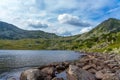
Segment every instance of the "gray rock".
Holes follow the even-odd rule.
[[[67,72],[67,76],[68,80],[96,80],[94,75],[85,70],[81,69],[76,66],[72,65],[70,65],[68,71]]]
[[[12,77],[9,77],[5,80],[16,80],[16,78],[15,78],[11,76]]]
[[[98,71],[96,69],[92,68],[87,71],[93,74],[94,74]]]
[[[31,69],[27,70],[23,72],[22,73],[20,77],[20,80],[37,80],[37,79],[40,75],[41,74],[39,70],[37,69]]]
[[[117,71],[116,71],[115,75],[116,73],[116,75],[119,79],[120,80],[120,70],[119,70]]]
[[[104,75],[102,79],[103,80],[120,80],[115,74],[111,73],[108,73],[104,74]]]
[[[91,65],[87,65],[82,68],[82,69],[87,70],[91,68],[92,68],[96,69],[96,65],[94,64],[89,64]]]
[[[102,79],[104,75],[102,72],[103,71],[98,71],[97,73],[96,71],[95,77],[98,79]]]
[[[59,65],[57,66],[56,67],[57,71],[61,71],[65,70],[65,67],[63,65]]]
[[[42,72],[38,69],[30,69],[28,70],[27,70],[23,72],[22,73],[20,77],[20,80],[51,80],[52,78],[53,77],[49,76],[46,74]]]
[[[55,72],[55,68],[53,67],[46,67],[42,69],[41,70],[41,71],[49,75],[54,76]]]

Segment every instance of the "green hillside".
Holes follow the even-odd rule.
[[[120,53],[120,20],[114,19],[115,18],[111,18],[107,20],[106,20],[97,26],[92,30],[89,32],[82,34],[74,36],[66,37],[48,38],[50,39],[46,38],[38,38],[34,39],[26,38],[24,40],[24,38],[16,40],[5,40],[1,39],[0,42],[0,49],[28,49],[32,50],[30,49],[37,50],[45,49],[52,50],[50,49],[59,50],[74,50],[90,52],[107,52],[116,53]]]

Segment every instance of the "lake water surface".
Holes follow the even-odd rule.
[[[47,64],[54,62],[60,62],[64,61],[75,60],[79,58],[80,56],[80,54],[73,51],[69,51],[55,50],[0,50],[0,80],[5,80],[11,77],[13,77],[17,80],[19,80],[20,73],[24,70],[32,67],[36,67]]]

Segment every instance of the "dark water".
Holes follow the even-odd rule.
[[[13,78],[13,77],[17,80],[19,79],[19,76],[22,71],[29,68],[43,65],[48,64],[54,62],[58,62],[72,60],[78,59],[79,56],[80,58],[80,54],[77,53],[73,51],[63,51],[59,50],[55,51],[37,50],[0,50],[0,80],[5,80],[9,78]]]

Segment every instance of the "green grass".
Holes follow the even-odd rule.
[[[120,47],[120,32],[116,33],[114,33],[102,35],[98,37],[92,37],[84,40],[80,39],[79,40],[76,36],[74,37],[59,38],[49,39],[40,39],[42,38],[36,39],[28,39],[12,40],[2,40],[1,38],[0,43],[0,49],[8,49],[23,50],[44,50],[42,49],[47,50],[76,50],[80,51],[95,52],[110,52],[115,51],[115,49],[119,51]]]

